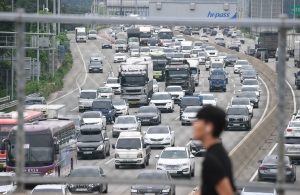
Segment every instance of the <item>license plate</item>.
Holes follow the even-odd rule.
[[[99,70],[95,68],[96,69],[92,69],[95,71]]]
[[[270,172],[273,173],[277,173],[279,171],[276,169],[270,169]]]
[[[155,193],[146,193],[143,195],[155,195]]]
[[[119,50],[123,50],[123,48],[119,48]]]
[[[145,119],[142,121],[151,121],[149,119]]]
[[[167,171],[170,173],[177,173],[177,171]]]
[[[133,162],[133,160],[124,160],[124,162]]]
[[[87,189],[81,188],[77,189],[75,190],[77,191],[87,191]]]
[[[220,85],[215,85],[215,87],[220,87]]]
[[[159,78],[161,76],[155,76],[155,78]]]
[[[241,126],[238,124],[233,124],[233,126]]]
[[[136,101],[132,101],[131,104],[136,104],[137,102]]]
[[[118,60],[122,60],[122,58],[118,58]]]
[[[4,164],[0,164],[0,168],[3,168],[4,166]]]
[[[92,151],[86,151],[88,152],[83,152],[83,154],[92,154]]]
[[[155,144],[161,144],[161,142],[160,141],[156,141]]]

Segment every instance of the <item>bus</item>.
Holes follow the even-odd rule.
[[[170,40],[172,41],[174,36],[173,32],[169,29],[163,29],[165,28],[161,29],[158,33],[158,38],[159,42],[158,45],[161,46],[163,45],[161,44],[165,41],[163,40]]]
[[[164,81],[165,77],[165,65],[166,65],[168,60],[164,52],[160,51],[150,52],[150,56],[153,62],[153,78],[159,80]]]
[[[24,125],[25,137],[25,142],[23,146],[25,155],[24,156],[25,164],[24,171],[26,176],[67,176],[73,168],[76,163],[77,165],[77,147],[75,139],[75,126],[73,121],[65,118],[57,118],[53,119],[42,119],[32,123],[28,123]],[[0,145],[2,150],[4,146],[7,151],[6,162],[6,172],[15,172],[16,166],[16,142],[18,130],[17,125],[11,129],[7,138],[3,140],[4,145]]]
[[[7,137],[11,129],[18,124],[17,117],[18,119],[18,113],[15,111],[13,111],[9,113],[0,113],[0,141],[1,141]],[[36,111],[25,111],[24,114],[24,123],[29,123],[43,118],[43,116],[42,112]],[[0,153],[0,170],[2,170],[5,168],[6,156],[6,150],[1,150]]]

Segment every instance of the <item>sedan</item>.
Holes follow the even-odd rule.
[[[183,35],[176,35],[175,38],[175,42],[178,42],[185,41],[185,39]]]
[[[203,97],[203,106],[207,105],[206,106],[210,105],[213,106],[217,106],[217,98],[215,98],[213,94],[201,94],[199,95]]]
[[[130,56],[133,57],[139,57],[140,55],[140,53],[139,49],[131,49],[130,52]]]
[[[144,133],[144,140],[145,144],[149,145],[152,147],[165,147],[174,146],[175,144],[175,135],[174,131],[171,131],[171,128],[168,126],[152,126],[148,128],[147,132]]]
[[[189,124],[191,124],[197,119],[196,116],[199,111],[202,107],[203,106],[187,106],[183,112],[181,116],[181,122],[182,126]]]
[[[121,88],[120,83],[118,78],[114,77],[109,77],[105,83],[104,81],[105,87],[107,87],[112,88],[114,92],[115,96],[117,94],[121,94]]]
[[[137,112],[137,116],[138,120],[140,120],[142,125],[145,124],[155,124],[157,125],[161,123],[161,113],[157,107],[153,106],[141,106]]]
[[[242,75],[244,71],[247,71],[252,70],[250,71],[255,71],[258,76],[258,73],[257,72],[252,65],[244,65],[240,67],[239,71],[240,77]]]
[[[278,156],[276,155],[269,155],[265,157],[264,160],[260,160],[257,162],[261,163],[258,170],[258,181],[267,180],[275,180],[277,179],[278,169]],[[288,156],[284,156],[285,166],[285,177],[286,181],[295,182],[296,180],[296,165],[295,167]]]
[[[110,87],[99,87],[98,90],[98,94],[99,92],[98,98],[107,98],[111,99],[114,98],[114,92],[112,88]]]
[[[185,29],[184,29],[182,33],[185,35],[187,35],[191,36],[191,30],[187,28]]]
[[[129,115],[129,104],[123,99],[112,99],[112,104],[114,107],[116,111],[116,116],[125,115]]]
[[[195,173],[195,164],[194,155],[190,154],[190,152],[188,148],[184,147],[167,147],[162,151],[160,155],[156,155],[155,158],[159,158],[156,164],[156,169],[159,170],[167,170],[171,175],[175,175],[184,176],[188,178],[194,177]]]
[[[190,141],[191,139],[190,146],[190,150],[194,156],[204,156],[206,154],[206,150],[202,142],[202,141],[195,139],[191,138]]]
[[[98,166],[76,166],[71,172],[71,173],[67,176],[71,178],[74,177],[79,177],[84,178],[86,177],[91,178],[91,177],[95,178],[95,183],[91,184],[67,184],[68,188],[70,192],[79,193],[77,192],[86,193],[91,193],[98,192],[99,194],[106,193],[107,193],[108,189],[108,184],[106,183],[101,183],[101,178],[105,178],[106,176],[102,168]]]
[[[231,45],[227,47],[229,48],[227,49],[236,50],[234,51],[239,52],[239,46],[236,44],[231,43]]]
[[[300,119],[300,110],[298,110],[297,113],[294,113],[294,119]]]
[[[252,87],[254,86],[243,86],[241,90],[237,90],[240,92],[255,92],[255,94],[259,97],[260,97],[260,93],[262,91],[258,88],[260,87],[254,87],[256,86]]]
[[[107,42],[103,42],[102,45],[102,49],[112,49],[112,44],[110,42],[106,41]]]
[[[87,111],[82,114],[82,119],[83,123],[81,124],[90,125],[100,124],[104,125],[104,129],[106,129],[106,118],[103,114],[102,112],[98,111]]]
[[[241,47],[241,43],[240,39],[233,39],[231,42],[231,44],[235,45],[239,45],[237,46]]]
[[[123,53],[116,53],[114,56],[114,63],[121,62],[126,62],[127,58],[127,56]]]
[[[259,88],[260,83],[259,83],[257,79],[245,79],[242,84],[243,88],[245,86],[250,86]]]
[[[207,36],[208,35],[204,35],[204,34],[200,36],[200,40],[203,41],[209,42],[207,41],[209,40]]]
[[[101,62],[102,64],[102,58],[100,54],[98,53],[93,53],[90,58],[90,62]]]
[[[150,48],[148,47],[144,47],[140,48],[140,55],[143,56],[149,56],[150,54]]]
[[[256,94],[255,92],[242,92],[238,95],[237,96],[237,97],[242,98],[249,98],[251,103],[253,104],[253,108],[258,108],[259,106],[259,98]]]
[[[253,70],[246,70],[248,71],[243,71],[243,73],[240,78],[240,82],[242,83],[245,79],[258,79],[257,74],[257,72]]]
[[[239,57],[235,54],[228,54],[225,60],[225,64],[226,66],[233,65],[235,64],[238,59],[239,61]]]
[[[183,90],[181,86],[177,86],[173,85],[175,86],[168,86],[165,90],[165,91],[170,93],[173,100],[175,101],[173,102],[179,104],[181,102],[181,98],[185,95],[185,90]]]
[[[137,184],[131,186],[131,195],[151,194],[158,194],[155,192],[162,192],[159,194],[171,195],[175,195],[175,185],[154,184]],[[154,180],[152,181],[163,180],[165,181],[170,180],[168,181],[172,180],[172,178],[169,172],[165,170],[142,170],[144,171],[140,172],[137,178],[137,179],[146,180]]]
[[[103,64],[100,62],[91,62],[88,67],[89,71],[89,73],[96,72],[104,73],[103,72]]]
[[[169,46],[171,42],[171,40],[165,40],[162,42],[162,46],[165,47],[169,47]]]
[[[141,122],[137,120],[136,116],[134,115],[129,115],[125,116],[121,116],[117,117],[117,118],[114,124],[113,123],[112,132],[112,137],[118,137],[121,132],[133,131],[141,131]]]
[[[44,195],[48,194],[63,195],[68,195],[72,194],[70,193],[68,188],[67,185],[55,184],[47,184],[43,185],[38,185],[34,187],[30,194],[31,195],[39,195],[44,194]],[[9,193],[2,193],[5,194],[11,194]],[[14,186],[16,186],[15,184]]]
[[[223,47],[226,47],[226,42],[223,40],[218,39],[218,40],[215,41],[216,44]]]
[[[234,65],[234,74],[238,74],[239,73],[242,66],[250,66],[251,64],[246,60],[236,60],[235,64]]]
[[[300,131],[300,121],[299,119],[295,119],[297,120],[290,121],[287,126],[285,130],[285,134],[287,135],[288,134],[292,134],[293,136],[297,136],[295,135],[299,136],[300,134],[299,135]]]

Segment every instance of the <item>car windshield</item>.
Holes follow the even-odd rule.
[[[141,52],[150,52],[150,48],[141,48]]]
[[[111,43],[109,42],[104,42],[103,45],[111,45]]]
[[[118,83],[118,79],[108,79],[106,83],[109,84],[114,84]]]
[[[192,52],[193,54],[197,54],[201,51],[203,50],[193,50]]]
[[[183,106],[200,106],[200,99],[197,97],[193,97],[195,98],[182,98],[181,103],[179,103]]]
[[[103,141],[103,137],[101,133],[97,134],[93,133],[89,134],[82,134],[80,133],[77,138],[77,142],[99,142]]]
[[[93,101],[92,106],[93,108],[100,109],[111,109],[111,102],[109,101],[103,101],[99,100],[101,101]]]
[[[256,72],[254,71],[243,71],[243,75],[256,75]]]
[[[196,42],[195,41],[194,46],[200,46],[204,44],[201,42]]]
[[[188,107],[183,111],[186,113],[198,113],[199,109],[202,109],[200,108],[197,106],[198,107],[194,106],[190,106]]]
[[[247,80],[247,79],[243,81],[243,85],[259,85],[259,84],[257,80]]]
[[[168,87],[164,90],[167,92],[182,92],[182,87],[178,86],[179,87]]]
[[[176,51],[174,49],[170,48],[164,48],[164,52],[167,53],[174,53]]]
[[[171,98],[169,94],[153,94],[152,98],[150,99],[155,100],[170,100]]]
[[[300,146],[300,137],[285,137],[285,144],[299,144]]]
[[[118,149],[140,149],[141,147],[141,140],[138,138],[120,138],[117,140],[116,147]]]
[[[157,112],[157,108],[155,106],[151,107],[152,106],[149,106],[145,107],[140,107],[138,111],[138,113],[156,113]]]
[[[239,61],[236,61],[236,65],[248,65],[249,64],[248,61],[241,60],[237,60]]]
[[[80,169],[75,169],[70,173],[70,177],[99,177],[99,173],[97,169],[82,168]]]
[[[32,190],[31,195],[33,195],[38,194],[36,195],[45,194],[63,194],[63,193],[62,189],[58,189],[48,188],[44,189],[46,188],[42,189],[33,189],[33,192]]]
[[[168,179],[167,174],[164,172],[159,173],[157,172],[151,172],[147,173],[141,173],[138,175],[138,179],[150,179],[154,180],[159,179]]]
[[[289,123],[289,127],[300,127],[300,121],[294,121],[296,122],[291,122]]]
[[[126,104],[125,100],[121,99],[113,99],[112,102],[112,104],[117,106],[122,105],[126,105]]]
[[[163,151],[160,157],[160,158],[171,159],[184,159],[188,158],[187,156],[187,152],[184,150],[167,150]]]
[[[255,92],[243,92],[238,96],[241,97],[252,98],[256,98],[257,96]]]
[[[216,68],[220,69],[223,69],[223,64],[221,63],[213,63],[211,66],[211,68],[218,69]]]
[[[200,36],[203,38],[207,38],[207,36],[205,35]]]
[[[246,108],[229,108],[227,111],[227,115],[240,115],[247,116],[248,114],[247,110],[248,112],[248,109]]]
[[[83,99],[93,99],[97,98],[96,95],[97,97],[97,93],[95,92],[88,92],[82,91],[80,94],[80,98]]]
[[[203,96],[203,100],[214,100],[214,96],[212,95],[201,95]]]
[[[86,112],[82,114],[82,118],[100,118],[100,113],[94,112]]]
[[[247,91],[254,91],[255,92],[259,90],[255,87],[243,87],[241,90],[242,92]]]
[[[236,98],[232,100],[232,105],[249,105],[249,100],[247,99]]]
[[[191,50],[191,46],[182,46],[182,50]]]
[[[98,92],[103,93],[112,93],[112,88],[100,88],[99,87]]]
[[[118,117],[115,123],[116,124],[132,124],[136,123],[136,118],[134,117]]]
[[[11,177],[9,176],[1,176],[1,179],[7,179],[7,181],[2,181],[0,182],[0,186],[12,185],[11,184],[13,183],[10,181]]]
[[[147,134],[169,134],[170,132],[169,133],[169,128],[166,126],[152,126],[151,128],[150,126],[147,132]]]
[[[97,53],[93,53],[92,56],[93,57],[101,57],[101,55]]]
[[[239,70],[253,70],[255,69],[251,66],[249,65],[245,65],[240,67],[242,68]]]
[[[211,81],[212,80],[224,80],[225,79],[225,75],[214,75],[216,74],[210,76]]]

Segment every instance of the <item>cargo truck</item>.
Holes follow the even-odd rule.
[[[268,50],[268,57],[274,57],[275,59],[276,50],[278,47],[278,32],[272,31],[263,31],[265,32],[261,32],[259,37],[258,38],[258,48],[264,48]]]
[[[127,37],[128,41],[127,41],[129,45],[129,49],[131,46],[132,45],[139,45],[140,43],[140,29],[136,28],[132,28],[134,29],[128,29],[127,32]]]
[[[43,117],[47,119],[56,118],[66,118],[66,106],[64,105],[41,105],[35,104],[37,105],[32,105],[27,107],[26,110],[30,110],[42,112],[43,113]]]
[[[287,44],[287,50],[290,56],[294,56],[294,53],[295,41],[300,41],[300,33],[288,33],[290,34],[286,34]]]
[[[148,43],[148,39],[151,38],[151,27],[149,26],[141,26],[143,27],[139,27],[140,33],[140,45],[146,45],[146,47]]]
[[[86,28],[84,27],[76,27],[75,30],[75,38],[76,42],[86,42]]]
[[[294,65],[299,68],[300,66],[300,41],[295,41],[294,46]]]

